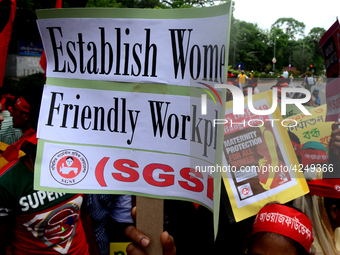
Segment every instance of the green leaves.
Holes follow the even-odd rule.
[[[235,67],[235,63],[244,63],[245,70],[258,70],[262,72],[267,72],[273,69],[272,60],[274,56],[274,45],[275,47],[275,57],[277,61],[275,65],[275,69],[277,73],[282,73],[282,70],[290,64],[296,67],[300,73],[304,73],[308,69],[309,65],[313,63],[316,74],[322,71],[324,67],[322,55],[318,42],[325,32],[325,29],[318,27],[313,28],[305,38],[304,34],[305,28],[305,24],[292,18],[280,18],[272,25],[270,30],[264,30],[258,27],[257,23],[250,23],[236,19],[232,17],[229,54],[229,64]]]
[[[296,20],[293,18],[280,18],[271,26],[272,30],[274,28],[280,28],[288,35],[290,39],[295,39],[299,36],[303,36],[304,35],[305,25],[303,22],[300,22]]]

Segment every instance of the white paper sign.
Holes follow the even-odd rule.
[[[214,84],[222,83],[225,72],[227,50],[230,3],[216,7],[187,10],[168,11],[164,10],[85,9],[81,12],[69,10],[40,11],[38,23],[47,59],[47,78],[40,112],[37,135],[39,139],[35,171],[35,189],[87,193],[144,194],[156,197],[169,197],[197,202],[213,209],[213,178],[204,170],[217,164],[218,145],[224,135],[218,125],[214,126],[214,120],[220,118],[220,113],[224,106],[221,93],[214,90]],[[207,96],[206,113],[202,112],[201,94]],[[194,171],[198,168],[203,171]]]
[[[52,86],[45,86],[41,108],[37,135],[39,139],[68,143],[74,143],[121,147],[181,154],[201,158],[213,163],[215,158],[218,126],[213,127],[213,120],[218,118],[217,109],[212,100],[207,101],[209,111],[207,115],[201,115],[201,99],[181,96],[123,92],[100,90],[80,89]]]
[[[213,176],[205,172],[198,172],[191,168],[190,165],[206,165],[206,162],[198,159],[191,159],[188,157],[168,154],[154,153],[112,148],[96,147],[58,144],[40,141],[43,152],[43,156],[42,165],[48,166],[46,170],[41,172],[40,183],[42,188],[50,187],[63,189],[70,188],[77,190],[88,189],[94,192],[104,192],[115,190],[149,194],[150,192],[162,196],[183,198],[187,198],[205,204],[213,209]]]
[[[39,29],[42,36],[48,62],[47,73],[48,77],[127,82],[150,83],[161,83],[188,86],[190,79],[195,79],[207,76],[217,83],[222,83],[225,60],[225,46],[227,34],[228,15],[201,19],[174,19],[170,20],[122,19],[56,19],[38,20]]]

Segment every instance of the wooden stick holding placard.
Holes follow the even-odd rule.
[[[164,200],[162,199],[149,198],[145,197],[137,196],[136,199],[137,212],[136,219],[136,225],[137,229],[150,238],[150,245],[145,250],[148,255],[159,255],[163,254],[163,248],[160,242],[160,237],[163,231],[164,207]]]

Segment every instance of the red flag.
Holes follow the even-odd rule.
[[[46,75],[47,62],[46,59],[45,52],[43,51],[40,61],[40,65],[45,72]],[[58,8],[62,8],[62,0],[57,0],[55,7],[56,9]]]
[[[46,59],[45,52],[43,51],[41,56],[40,63],[41,68],[45,71],[45,75],[46,73],[47,62]]]
[[[62,8],[62,0],[57,0],[55,7],[56,8]]]
[[[20,149],[28,143],[31,143],[35,145],[37,144],[36,132],[32,129],[28,129],[23,135],[17,142],[11,145],[9,145],[1,155],[0,158],[0,169],[2,170],[4,166],[8,164],[8,163],[21,157],[26,154],[24,152],[20,150]],[[0,174],[1,176],[1,171]]]
[[[16,2],[15,0],[11,0],[11,8],[8,22],[7,22],[2,31],[0,31],[0,87],[4,86],[3,85],[3,82],[5,71],[7,57],[7,53],[8,47],[12,33],[13,24],[15,16],[16,8]],[[0,0],[1,3],[3,1],[1,0]]]

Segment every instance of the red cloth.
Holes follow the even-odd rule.
[[[9,94],[3,95],[1,95],[1,99],[0,102],[2,106],[3,110],[7,110],[7,106],[6,101],[7,99],[12,100],[16,99],[14,97],[13,95],[12,97],[12,95],[8,93]]]
[[[300,144],[298,144],[293,141],[291,141],[292,144],[295,152],[297,156],[301,155],[301,153],[302,145]]]
[[[41,54],[40,65],[45,72],[45,76],[46,74],[47,64],[45,52],[43,50],[42,56]],[[62,0],[57,0],[55,7],[56,9],[58,8],[62,8]]]
[[[282,86],[283,87],[289,87],[288,83],[287,79],[288,81],[288,79],[282,76],[280,76],[278,81],[277,84],[278,85]]]
[[[56,8],[62,8],[62,0],[57,0],[55,7]]]
[[[46,59],[45,52],[43,51],[41,56],[40,63],[41,68],[45,71],[45,76],[46,74],[47,63]]]
[[[309,194],[324,197],[334,198],[339,199],[340,197],[340,179],[315,179],[317,180],[312,180],[307,182],[310,190]]]
[[[252,234],[260,232],[271,232],[279,234],[290,238],[296,241],[300,244],[309,252],[312,243],[314,239],[312,232],[312,226],[311,222],[306,215],[290,207],[279,204],[272,204],[263,207],[256,216],[253,227]]]
[[[15,108],[23,112],[29,113],[31,107],[23,97],[20,97],[16,102],[14,108]],[[13,107],[9,106],[8,109],[11,113],[14,111]]]
[[[308,165],[312,164],[316,166],[318,164],[327,164],[328,162],[328,157],[325,151],[320,150],[306,149],[305,150],[301,150],[301,159],[303,167],[305,167]]]
[[[19,151],[23,145],[27,143],[31,143],[35,145],[37,145],[37,142],[36,133],[34,129],[28,129],[23,135],[17,142],[7,147],[5,151],[2,153],[1,157],[5,158],[8,162],[12,162],[10,161],[17,159],[19,156]]]
[[[13,24],[15,16],[16,8],[16,2],[15,0],[11,0],[11,10],[10,14],[9,19],[3,30],[0,34],[0,87],[4,86],[3,85],[3,81],[5,73],[6,62],[7,58],[7,53],[8,47],[12,33]],[[3,1],[1,0],[0,0],[1,3]]]

